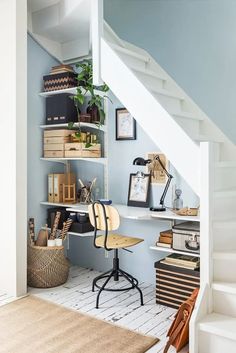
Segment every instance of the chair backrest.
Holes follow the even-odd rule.
[[[120,217],[118,211],[113,206],[107,205],[103,205],[97,201],[92,204],[88,206],[89,216],[90,221],[93,226],[99,230],[108,231],[110,231],[118,229],[120,224]],[[94,214],[95,212],[96,222],[94,219]]]

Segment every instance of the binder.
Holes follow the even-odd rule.
[[[48,202],[54,202],[54,178],[53,174],[48,174]]]
[[[65,183],[65,174],[53,174],[54,178],[53,185],[54,183],[54,203],[62,203],[63,201],[63,183]]]

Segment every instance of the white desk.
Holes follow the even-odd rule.
[[[161,212],[152,212],[147,208],[133,207],[125,205],[119,204],[112,204],[118,211],[121,217],[124,218],[136,220],[149,220],[157,218],[161,220],[169,220],[190,221],[194,221],[199,222],[201,217],[197,216],[181,216],[176,214],[170,210],[166,209],[168,210]],[[78,204],[77,205],[73,205],[73,207],[69,207],[68,206],[67,211],[72,212],[83,212],[87,213],[88,211],[88,205]]]

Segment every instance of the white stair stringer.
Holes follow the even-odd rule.
[[[178,170],[196,193],[199,194],[199,147],[186,133],[172,117],[162,106],[155,97],[143,84],[135,75],[131,69],[126,65],[112,47],[103,39],[101,39],[101,74],[103,79],[118,98],[135,118],[149,136],[161,149],[167,156],[170,161]],[[143,64],[144,57],[137,55],[133,59],[140,60]],[[191,160],[193,163],[191,166]]]

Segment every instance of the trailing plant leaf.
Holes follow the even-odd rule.
[[[90,143],[86,143],[85,145],[85,149],[86,148],[92,147],[92,144]]]
[[[74,128],[74,122],[69,122],[68,125],[68,129],[71,130]]]

